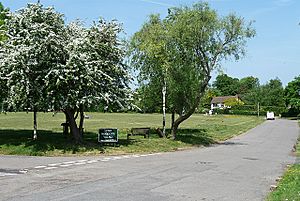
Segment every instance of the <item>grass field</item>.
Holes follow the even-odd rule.
[[[287,169],[287,170],[283,176],[282,180],[279,182],[278,187],[276,190],[270,193],[266,200],[269,201],[300,201],[300,137],[299,139],[296,148],[296,154],[298,158],[298,164],[293,165]]]
[[[170,151],[190,148],[194,146],[209,145],[218,141],[222,141],[245,132],[263,122],[263,119],[251,116],[221,116],[223,115],[214,116],[194,115],[189,119],[181,124],[177,140],[163,139],[159,138],[153,129],[161,127],[162,116],[159,114],[142,114],[120,113],[86,113],[91,119],[85,119],[84,129],[85,133],[84,138],[86,143],[83,145],[74,145],[69,137],[62,136],[62,128],[60,125],[64,120],[64,114],[58,113],[54,115],[51,113],[38,113],[38,140],[32,142],[32,123],[33,113],[8,113],[6,114],[0,114],[0,154],[37,155],[55,156],[58,155],[71,155],[78,154],[82,155],[107,154],[121,154],[134,153],[155,152]],[[102,147],[97,144],[97,134],[99,128],[119,128],[119,142],[120,146],[116,147],[106,146]],[[126,135],[131,127],[149,127],[153,128],[150,139],[145,139],[142,137],[135,137],[131,140],[126,140]],[[166,118],[170,120],[170,115]]]

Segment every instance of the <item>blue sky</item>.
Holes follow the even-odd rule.
[[[208,0],[212,8],[216,10],[222,15],[226,15],[233,12],[249,21],[254,20],[254,26],[257,32],[257,36],[249,41],[247,45],[247,53],[246,57],[238,62],[230,61],[224,62],[222,66],[223,72],[230,76],[240,78],[248,76],[258,77],[263,85],[269,80],[278,77],[285,85],[289,82],[296,76],[300,75],[300,28],[299,24],[300,20],[300,0]],[[187,0],[89,0],[41,0],[41,3],[46,6],[54,6],[56,10],[64,14],[67,22],[73,21],[76,19],[82,19],[88,26],[93,21],[97,20],[101,16],[108,20],[115,19],[122,23],[125,31],[129,37],[140,28],[143,23],[151,13],[160,13],[162,17],[166,16],[168,7],[184,5],[190,5],[197,1]],[[9,7],[13,11],[22,8],[28,3],[37,2],[37,0],[0,0],[5,7]]]

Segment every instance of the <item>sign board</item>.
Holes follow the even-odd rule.
[[[98,140],[98,142],[105,143],[117,143],[118,141],[118,129],[114,128],[101,128],[103,129],[99,129]]]

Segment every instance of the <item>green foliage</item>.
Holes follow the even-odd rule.
[[[220,92],[219,91],[214,89],[214,88],[209,87],[205,92],[200,101],[200,103],[197,109],[197,112],[204,113],[208,113],[209,110],[211,106],[211,101],[213,97],[220,96]]]
[[[250,92],[256,88],[259,87],[259,79],[252,76],[248,76],[248,77],[243,78],[239,80],[239,87],[238,94],[246,94]]]
[[[264,96],[264,93],[261,87],[259,86],[257,87],[256,87],[249,91],[245,94],[241,94],[241,96],[242,100],[246,103],[244,104],[251,105],[258,105],[258,103],[261,103]]]
[[[50,110],[63,110],[67,108],[71,108],[75,110],[82,104],[88,106],[94,103],[106,102],[106,105],[117,101],[120,106],[128,93],[127,84],[129,80],[126,67],[123,63],[123,59],[125,55],[124,47],[118,39],[118,35],[122,30],[119,24],[115,21],[107,22],[101,19],[90,28],[85,28],[78,22],[65,25],[62,14],[58,13],[52,8],[46,8],[39,4],[29,4],[24,8],[15,13],[11,13],[11,18],[7,24],[7,32],[8,38],[3,44],[3,51],[1,57],[1,80],[6,82],[8,98],[7,98],[8,106],[20,111],[25,108],[36,108],[43,111]]]
[[[142,85],[136,92],[137,94],[135,98],[135,105],[137,105],[143,112],[150,113],[157,113],[161,112],[162,108],[161,107],[161,96],[158,96],[161,94],[161,90],[160,86],[155,85],[153,82],[151,82],[146,85]]]
[[[2,32],[6,30],[6,20],[10,19],[9,18],[8,13],[9,10],[5,8],[4,7],[0,1],[0,41],[2,41],[6,39],[6,35]]]
[[[127,67],[123,62],[125,54],[125,50],[123,44],[119,41],[118,36],[122,30],[119,24],[115,21],[108,22],[101,18],[89,28],[83,27],[80,22],[70,23],[67,27],[63,19],[63,15],[55,11],[54,8],[45,8],[39,3],[35,4],[29,4],[24,8],[10,14],[11,18],[6,25],[6,35],[9,37],[3,43],[3,48],[0,53],[0,70],[1,80],[7,87],[7,96],[6,100],[8,107],[18,110],[31,109],[35,111],[64,111],[66,115],[66,121],[68,121],[76,142],[81,142],[82,130],[84,118],[84,106],[88,107],[95,104],[105,103],[105,105],[115,104],[122,108],[129,95],[128,84],[129,77],[127,71]],[[78,127],[75,120],[77,117],[76,112],[80,112],[80,122]]]
[[[219,91],[221,92],[221,96],[227,96],[239,94],[239,79],[230,77],[226,74],[222,74],[217,76],[215,82],[214,80],[213,87],[215,88]]]
[[[7,12],[8,14],[8,9],[5,9],[1,2],[0,3],[0,47],[2,48],[1,40],[2,41],[4,41],[6,38],[5,34],[2,32],[5,32],[6,29],[5,22],[8,18]],[[7,95],[8,87],[6,85],[6,81],[2,79],[1,78],[2,76],[1,71],[0,69],[0,89],[1,87],[0,94],[0,103],[1,111],[0,111],[1,113],[4,105],[4,103],[3,103]],[[1,49],[0,51],[0,57],[1,55]]]
[[[229,114],[229,110],[230,112],[229,108],[217,108],[213,110],[213,113],[216,114]]]
[[[23,110],[29,108],[34,108],[42,110],[47,110],[47,98],[45,78],[50,68],[61,63],[65,55],[63,48],[63,43],[58,39],[64,30],[64,24],[63,17],[60,13],[55,12],[53,8],[44,8],[39,4],[28,4],[28,6],[23,9],[19,10],[15,13],[10,14],[11,18],[6,24],[6,35],[9,37],[2,43],[3,51],[1,56],[0,73],[2,74],[1,79],[7,85],[7,106],[16,110]]]
[[[168,67],[168,61],[166,49],[166,42],[165,38],[166,36],[164,24],[161,20],[159,15],[150,15],[148,20],[143,26],[140,31],[136,32],[130,41],[129,49],[129,53],[131,57],[130,63],[134,70],[138,70],[139,75],[138,79],[140,82],[149,81],[153,81],[153,78],[162,78],[164,77]],[[163,85],[159,81],[158,84]]]
[[[225,17],[220,17],[215,10],[211,9],[207,3],[197,3],[190,7],[171,8],[166,18],[162,20],[156,15],[152,15],[140,31],[135,34],[132,40],[130,53],[132,58],[133,66],[140,71],[140,80],[150,83],[157,78],[165,81],[167,86],[168,100],[168,104],[172,111],[176,111],[180,116],[175,122],[174,131],[180,123],[190,117],[198,106],[207,86],[211,76],[211,72],[220,66],[220,62],[228,59],[232,57],[237,60],[244,55],[244,47],[246,43],[246,39],[253,37],[255,33],[250,24],[246,24],[243,18],[236,16],[232,14]]]
[[[271,79],[267,84],[262,86],[262,90],[264,95],[261,102],[261,105],[266,106],[272,106],[283,107],[285,106],[284,99],[284,89],[282,85],[282,83],[278,78],[274,79]]]
[[[240,105],[244,105],[244,102],[239,99],[235,98],[230,98],[226,100],[225,100],[224,104],[227,106],[231,107]]]
[[[115,21],[107,22],[100,18],[99,22],[94,24],[91,28],[87,29],[78,23],[71,23],[66,29],[66,34],[65,41],[61,41],[64,46],[66,53],[66,58],[63,63],[50,69],[46,78],[47,80],[46,84],[49,95],[49,104],[53,110],[62,110],[70,108],[76,110],[80,104],[89,105],[100,103],[102,100],[108,105],[114,102],[123,102],[126,93],[128,92],[126,86],[128,80],[126,68],[123,63],[124,50],[117,37],[122,28]]]
[[[286,88],[285,89],[285,99],[286,103],[289,107],[289,108],[291,115],[296,115],[300,113],[300,76],[296,77],[295,77],[293,81],[289,82]]]
[[[281,82],[279,78],[271,79],[268,83],[264,85],[259,85],[259,79],[251,76],[247,77],[241,79],[233,78],[225,74],[222,74],[217,76],[216,80],[213,84],[214,89],[221,92],[221,95],[226,96],[239,94],[245,103],[251,105],[255,105],[259,104],[265,106],[272,106],[283,107],[285,106],[284,99],[284,89]]]
[[[250,92],[256,88],[259,87],[259,79],[252,76],[246,77],[239,80],[238,78],[233,78],[229,76],[226,74],[221,74],[217,76],[215,82],[214,80],[213,86],[216,90],[220,91],[221,94],[219,95],[224,96],[237,95],[237,94],[241,95],[246,94]]]
[[[258,110],[257,105],[235,105],[230,108],[222,109],[214,109],[214,112],[220,114],[225,114],[242,115],[256,115],[258,114]],[[286,107],[268,106],[261,106],[259,110],[260,114],[260,115],[265,116],[268,111],[271,111],[275,113],[275,115],[283,115],[287,112],[287,108]]]
[[[257,115],[258,111],[257,105],[236,105],[231,108],[230,109],[228,113],[230,114],[243,115]],[[276,116],[277,115],[283,114],[287,111],[286,107],[270,106],[260,106],[259,112],[261,113],[259,114],[265,116],[267,112],[270,111],[274,112]]]
[[[195,104],[198,104],[198,96],[202,97],[204,91],[201,90],[201,86],[205,83],[207,78],[210,78],[210,73],[219,66],[221,60],[225,60],[231,57],[238,59],[243,55],[244,51],[243,47],[248,37],[252,37],[254,33],[250,26],[245,25],[243,19],[234,15],[230,15],[223,18],[218,16],[218,14],[205,3],[193,4],[192,8],[186,7],[171,9],[166,21],[169,32],[171,37],[167,47],[171,54],[172,60],[172,65],[170,85],[176,90],[171,90],[171,100],[175,100],[173,104],[179,114],[183,114],[194,109]]]
[[[282,82],[277,78],[275,79],[271,79],[267,84],[263,85],[257,85],[246,93],[241,95],[246,104],[252,105],[257,105],[258,103],[262,106],[270,106],[283,107],[285,106],[284,99],[284,89],[282,85]]]

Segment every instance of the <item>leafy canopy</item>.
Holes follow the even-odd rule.
[[[58,13],[52,8],[46,8],[39,4],[28,4],[28,6],[14,13],[10,13],[10,19],[8,23],[6,32],[8,39],[2,43],[3,47],[1,54],[1,80],[6,82],[8,96],[7,101],[8,106],[17,110],[27,108],[36,108],[39,110],[62,110],[68,108],[76,109],[81,104],[88,104],[103,102],[108,103],[117,101],[121,105],[125,97],[128,93],[127,87],[128,77],[127,69],[123,62],[125,52],[124,47],[118,39],[118,35],[122,30],[119,24],[115,21],[107,22],[102,18],[90,28],[85,28],[78,22],[72,23],[67,26],[65,25],[62,14]]]
[[[100,19],[98,23],[94,23],[92,27],[88,29],[83,27],[80,23],[72,23],[66,27],[67,33],[66,40],[63,42],[67,57],[61,65],[56,66],[49,71],[46,77],[46,84],[50,99],[50,104],[53,110],[61,109],[78,108],[80,104],[88,105],[96,104],[103,101],[107,104],[117,101],[121,103],[128,92],[127,84],[128,78],[126,67],[123,63],[124,54],[124,50],[118,40],[117,36],[121,29],[118,23],[114,21],[110,22]]]
[[[300,76],[296,76],[292,81],[288,83],[287,87],[285,89],[285,94],[286,104],[291,107],[291,109],[298,113],[299,115],[300,111]]]
[[[207,3],[198,3],[190,7],[175,8],[171,9],[165,21],[169,34],[167,50],[168,50],[172,67],[170,71],[170,81],[173,104],[179,114],[183,114],[194,109],[198,104],[200,98],[203,94],[209,80],[212,71],[221,66],[221,61],[233,58],[237,60],[241,58],[245,53],[244,47],[247,39],[253,37],[255,32],[251,27],[251,23],[247,25],[242,18],[231,14],[225,17],[220,17],[215,10],[211,9]]]
[[[31,108],[46,110],[47,100],[45,78],[49,69],[61,64],[64,60],[65,53],[61,38],[64,34],[64,26],[63,15],[55,12],[53,8],[44,8],[39,4],[28,4],[28,6],[14,13],[9,14],[10,18],[6,24],[6,31],[7,39],[2,43],[1,68],[1,75],[2,80],[6,81],[7,91],[7,106],[16,110],[20,109]]]
[[[165,80],[167,85],[168,101],[169,108],[178,113],[180,117],[175,121],[174,132],[180,123],[192,115],[205,91],[211,76],[211,72],[220,66],[221,62],[232,58],[238,60],[244,55],[246,40],[254,36],[255,32],[250,24],[245,23],[244,19],[235,15],[231,14],[225,17],[220,17],[215,10],[211,9],[207,3],[197,3],[190,7],[170,8],[166,19],[162,19],[157,15],[152,15],[139,32],[136,33],[132,39],[130,53],[132,64],[138,70],[139,78],[147,84],[159,80]]]

